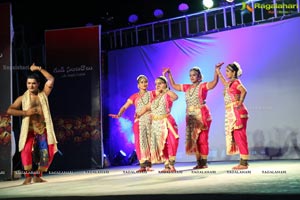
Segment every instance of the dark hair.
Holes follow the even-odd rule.
[[[233,71],[233,72],[237,72],[235,74],[235,78],[239,77],[237,75],[238,70],[239,70],[237,66],[233,63],[228,65],[229,69]]]
[[[237,72],[238,71],[238,67],[233,63],[228,65],[232,68],[233,71]]]
[[[200,70],[201,69],[196,68],[192,68],[191,67],[190,72],[192,71],[196,71],[198,73],[198,77],[201,77],[202,79],[202,74]]]
[[[161,80],[166,84],[167,84],[166,80],[164,78],[160,77],[157,78]]]
[[[35,79],[39,84],[40,82],[40,78],[38,74],[36,73],[32,73],[28,75],[27,74],[27,79]]]
[[[159,79],[163,81],[166,85],[169,90],[170,88],[168,84],[167,81],[164,77],[165,76],[160,76],[156,79]]]
[[[139,75],[137,79],[137,83],[139,83],[141,79],[144,79],[148,81],[148,78],[144,75]]]

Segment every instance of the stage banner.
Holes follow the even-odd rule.
[[[11,5],[7,3],[5,4],[0,4],[0,84],[1,88],[0,93],[0,180],[10,180],[12,177],[12,157],[14,152],[12,152],[12,141],[11,117],[5,114],[7,109],[11,103],[11,73],[12,67],[11,60],[12,62],[11,50],[12,46],[11,45],[12,41],[11,40],[12,35],[11,28]]]
[[[46,63],[47,69],[55,76],[55,83],[54,88],[49,98],[55,130],[58,141],[58,153],[56,154],[50,170],[70,170],[99,168],[103,168],[102,122],[101,99],[101,49],[101,26],[85,27],[54,30],[49,30],[45,32],[45,43]]]

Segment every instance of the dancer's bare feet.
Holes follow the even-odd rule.
[[[235,166],[231,169],[236,170],[241,170],[248,169],[248,166],[242,165],[239,165]]]
[[[39,183],[48,182],[40,177],[34,177],[33,180],[34,183]]]
[[[154,169],[150,167],[146,167],[146,171],[150,171],[148,172],[154,171]]]
[[[206,165],[195,165],[197,166],[193,167],[193,169],[205,169],[209,167]]]
[[[32,178],[30,177],[26,177],[23,183],[23,185],[27,185],[31,184]]]
[[[170,172],[170,168],[165,168],[159,172],[164,173]]]
[[[170,172],[176,172],[176,170],[174,166],[170,165]]]
[[[135,172],[139,173],[146,172],[147,171],[145,167],[142,167]]]

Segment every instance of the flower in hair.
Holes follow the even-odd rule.
[[[159,78],[163,79],[168,85],[168,81],[166,77],[164,76],[159,76]]]
[[[242,70],[240,66],[240,64],[235,61],[233,63],[238,69],[237,73],[237,77],[240,77],[242,74]]]
[[[200,77],[201,75],[202,80],[204,78],[201,72],[201,71],[200,67],[196,66],[195,65],[192,69],[192,70],[196,70],[199,74]]]
[[[144,75],[142,74],[137,77],[137,81],[139,81],[140,78],[145,78],[147,80],[149,79]]]
[[[201,70],[200,67],[196,66],[195,65],[192,69],[199,71],[201,74]]]

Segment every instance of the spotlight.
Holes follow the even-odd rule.
[[[231,3],[235,0],[226,0],[227,2]]]
[[[104,168],[109,167],[111,166],[110,162],[107,156],[105,155],[107,154],[103,154],[104,164]]]
[[[189,8],[188,4],[184,3],[182,3],[178,6],[178,10],[181,12],[185,12],[189,10]]]
[[[138,164],[139,163],[138,160],[137,155],[135,149],[128,157],[128,164],[130,165],[134,164]]]
[[[153,15],[157,18],[161,18],[165,15],[164,14],[163,10],[159,9],[155,9],[153,13]]]
[[[213,0],[203,0],[203,6],[209,9],[213,7],[214,3]]]
[[[118,166],[127,165],[128,161],[127,163],[126,154],[123,150],[121,150],[114,156],[113,160],[113,164],[114,166]]]
[[[138,16],[135,14],[133,14],[129,16],[128,21],[133,24],[137,22],[138,20]]]

